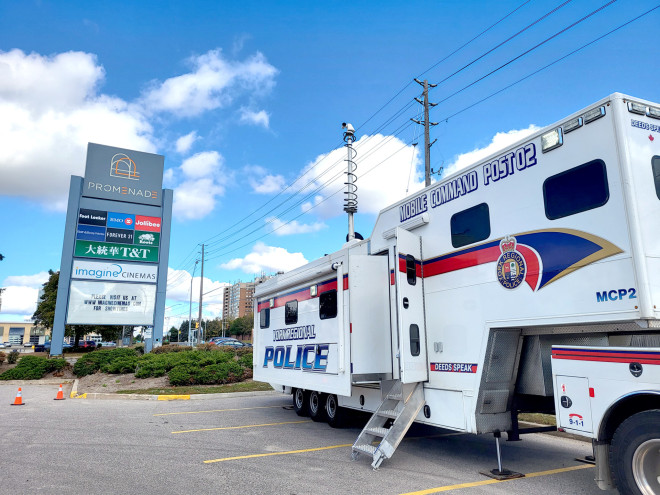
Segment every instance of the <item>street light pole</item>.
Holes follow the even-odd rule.
[[[196,260],[194,265],[193,272],[191,279],[190,299],[189,306],[189,325],[188,340],[189,346],[192,346],[191,331],[191,316],[192,294],[194,275],[197,264],[200,260]]]

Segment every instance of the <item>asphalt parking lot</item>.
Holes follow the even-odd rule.
[[[0,441],[4,449],[0,483],[3,493],[95,494],[100,493],[154,494],[211,493],[261,494],[375,494],[438,493],[448,491],[475,494],[518,494],[541,493],[566,494],[602,494],[593,481],[594,468],[574,459],[592,453],[589,443],[539,434],[526,435],[521,442],[502,442],[503,467],[526,474],[524,478],[499,483],[478,473],[497,467],[493,436],[465,435],[439,429],[420,427],[410,431],[391,460],[386,460],[378,471],[373,471],[367,458],[351,461],[351,446],[360,431],[359,426],[337,429],[299,417],[292,411],[290,397],[277,394],[181,401],[104,400],[70,399],[54,401],[58,386],[29,385],[22,386],[24,406],[13,406],[17,386],[2,384],[0,390]]]

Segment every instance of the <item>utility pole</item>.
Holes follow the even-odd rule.
[[[192,295],[193,283],[195,270],[198,262],[196,259],[191,279],[190,301],[189,306],[189,322],[188,343],[191,347],[193,343],[192,336],[191,313]]]
[[[438,125],[438,123],[432,122],[429,121],[429,107],[433,107],[437,105],[437,103],[429,103],[428,94],[429,87],[433,88],[437,86],[437,84],[429,84],[426,78],[423,82],[416,79],[413,80],[422,86],[423,86],[423,101],[418,98],[413,99],[424,106],[424,121],[419,121],[414,119],[410,119],[415,123],[424,125],[425,149],[425,186],[429,186],[431,182],[430,177],[431,172],[430,165],[430,147],[438,140],[436,139],[430,143],[430,126]]]
[[[198,320],[199,324],[199,333],[200,339],[199,337],[200,344],[203,339],[204,335],[202,324],[202,304],[203,288],[204,266],[204,244],[202,244],[201,257],[201,269],[200,288],[199,311],[199,316]]]

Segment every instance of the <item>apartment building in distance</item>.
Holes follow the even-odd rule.
[[[230,320],[253,313],[253,298],[256,282],[239,282],[223,289],[223,319]]]

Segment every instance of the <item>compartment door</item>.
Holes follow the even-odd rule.
[[[399,350],[399,359],[401,374],[401,382],[406,383],[422,382],[428,380],[428,365],[426,345],[426,335],[424,309],[424,294],[422,264],[421,238],[401,228],[396,228],[396,258],[397,262],[396,273]]]

